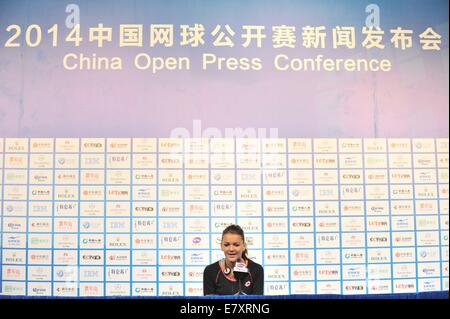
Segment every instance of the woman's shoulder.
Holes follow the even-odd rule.
[[[263,269],[262,265],[261,265],[250,259],[248,259],[248,267],[249,269],[258,270],[263,270]]]
[[[220,268],[219,263],[219,261],[216,262],[206,266],[205,268],[205,272],[208,271],[214,271]]]

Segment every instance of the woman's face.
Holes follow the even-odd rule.
[[[246,244],[244,242],[242,237],[238,234],[226,233],[228,234],[223,235],[221,244],[221,248],[224,253],[225,257],[228,262],[234,263],[241,260],[243,253],[246,248]]]

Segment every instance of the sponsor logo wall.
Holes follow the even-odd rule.
[[[0,138],[1,227],[1,292],[5,295],[48,296],[159,296],[202,295],[202,275],[205,266],[223,257],[220,247],[221,232],[228,224],[237,223],[244,228],[251,258],[265,267],[265,295],[305,294],[365,294],[408,293],[448,290],[449,138],[405,139],[253,139],[87,138],[76,139]]]

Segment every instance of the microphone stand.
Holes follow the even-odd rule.
[[[248,295],[242,291],[241,286],[241,279],[242,273],[238,272],[234,272],[235,277],[238,279],[238,292],[233,295]]]

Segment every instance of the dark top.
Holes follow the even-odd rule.
[[[228,277],[225,273],[224,259],[221,260],[209,265],[205,268],[203,276],[203,285],[204,295],[233,295],[239,292],[239,286],[242,293],[249,295],[264,295],[264,271],[262,266],[250,260],[247,263],[248,273],[246,273],[240,281]]]

